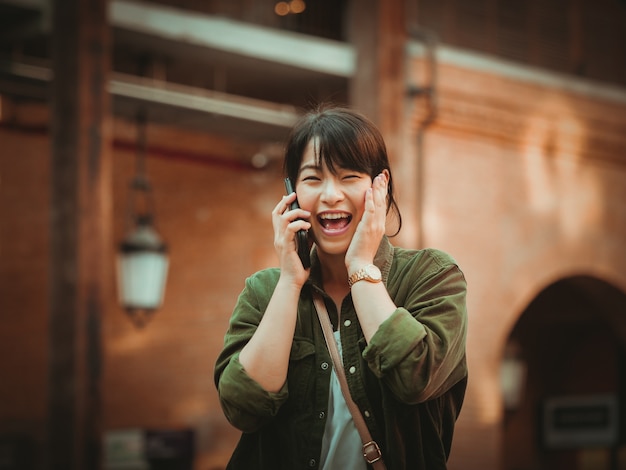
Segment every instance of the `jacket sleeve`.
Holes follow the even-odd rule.
[[[394,275],[403,279],[392,295],[398,308],[379,328],[362,354],[372,372],[384,381],[399,400],[409,404],[419,403],[441,395],[468,375],[465,352],[467,325],[466,298],[466,282],[463,274],[450,256],[437,250],[425,250],[425,257],[407,264],[405,268]]]
[[[288,396],[287,383],[279,392],[273,393],[268,392],[249,376],[239,361],[239,353],[255,332],[269,301],[269,295],[264,295],[267,291],[271,292],[275,283],[270,271],[258,273],[247,279],[244,289],[239,296],[224,339],[224,346],[216,361],[214,372],[214,379],[218,392],[219,400],[225,415],[232,425],[244,432],[254,432],[274,417]]]

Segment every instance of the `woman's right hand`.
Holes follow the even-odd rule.
[[[310,218],[310,212],[303,209],[290,210],[290,204],[296,200],[296,192],[283,196],[272,212],[272,219],[274,231],[274,246],[279,258],[281,273],[281,277],[285,280],[290,280],[301,287],[308,278],[310,269],[305,270],[298,255],[296,243],[296,233],[300,230],[308,230],[312,226],[308,220],[301,220]]]
[[[239,360],[248,375],[267,391],[273,393],[279,392],[286,382],[289,366],[289,359],[294,335],[301,289],[308,277],[310,270],[305,270],[297,253],[295,237],[298,230],[308,230],[311,224],[306,220],[296,220],[300,218],[308,219],[311,215],[308,211],[300,209],[290,210],[290,204],[296,200],[295,192],[283,197],[272,211],[272,220],[274,231],[274,243],[280,264],[280,277],[275,287],[270,300],[262,314],[256,330],[239,354]]]

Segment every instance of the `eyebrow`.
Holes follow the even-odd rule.
[[[309,170],[318,171],[322,168],[318,165],[312,164],[308,164],[302,166],[299,171],[301,172],[305,170]]]

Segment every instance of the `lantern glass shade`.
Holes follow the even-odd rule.
[[[118,256],[118,291],[121,304],[129,311],[136,310],[151,311],[160,307],[163,301],[165,287],[169,262],[167,252],[167,248],[149,221],[139,220],[135,230],[131,232],[121,244]]]

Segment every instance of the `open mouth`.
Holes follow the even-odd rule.
[[[318,214],[318,219],[319,223],[324,230],[333,232],[336,231],[340,231],[346,228],[349,224],[352,218],[351,214],[343,212],[337,213],[338,212],[326,213]]]

